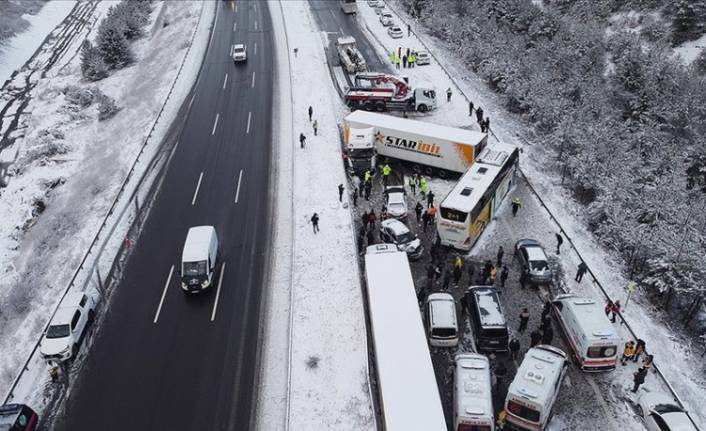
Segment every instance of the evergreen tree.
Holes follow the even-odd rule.
[[[99,98],[99,102],[97,107],[98,113],[98,120],[103,121],[112,118],[120,109],[116,104],[114,99],[102,93]]]
[[[124,25],[121,19],[110,19],[110,13],[101,23],[98,30],[97,41],[98,48],[106,64],[112,68],[119,68],[133,61],[134,56],[124,33]],[[110,11],[114,11],[115,7],[111,7]]]
[[[86,40],[83,44],[81,50],[81,69],[83,77],[91,81],[98,81],[108,76],[108,68],[98,48],[93,45],[90,41]]]
[[[705,31],[706,17],[706,3],[702,0],[676,0],[672,6],[672,40],[674,47],[686,41],[694,40],[701,36]]]

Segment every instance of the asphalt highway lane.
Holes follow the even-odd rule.
[[[64,411],[58,414],[52,429],[69,431],[92,430],[226,430],[250,428],[256,391],[257,359],[261,297],[269,244],[269,181],[273,76],[273,46],[269,13],[264,2],[219,2],[216,23],[193,99],[181,135],[157,197],[128,261],[120,284],[116,287],[88,354],[68,393]],[[189,227],[204,224],[215,225],[220,243],[220,260],[210,289],[197,295],[181,291],[179,273],[182,248]],[[234,43],[248,44],[248,63],[235,65],[228,55]]]

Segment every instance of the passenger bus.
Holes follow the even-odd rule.
[[[464,174],[456,185],[440,204],[440,216],[437,226],[437,240],[440,244],[466,251],[470,250],[496,212],[504,198],[515,183],[519,154],[518,148],[508,144],[497,144],[485,148],[468,171]]]
[[[357,13],[357,7],[356,0],[340,0],[340,4],[342,11],[346,14],[353,14]]]
[[[420,312],[411,272],[406,253],[399,251],[394,244],[379,244],[367,247],[365,258],[365,271],[370,331],[372,336],[382,429],[386,431],[407,431],[412,430],[443,431],[447,429],[438,388]]]

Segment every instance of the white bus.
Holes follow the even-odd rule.
[[[466,251],[470,250],[496,212],[503,199],[515,182],[519,155],[517,147],[505,144],[497,144],[483,150],[469,170],[464,174],[456,185],[440,204],[439,219],[437,226],[437,240],[440,244]]]
[[[447,430],[438,388],[419,308],[413,280],[406,253],[398,251],[394,244],[371,245],[366,250],[365,269],[369,319],[374,351],[382,428],[386,431],[443,431]]]
[[[353,14],[357,13],[357,7],[356,0],[340,0],[340,4],[342,11],[346,14]]]

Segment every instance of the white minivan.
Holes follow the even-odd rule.
[[[563,294],[555,297],[552,303],[554,313],[571,348],[581,369],[585,371],[602,371],[615,369],[618,358],[618,346],[621,340],[605,314],[602,305],[592,299],[579,297],[573,294]]]
[[[458,323],[455,302],[453,296],[447,293],[435,293],[429,295],[426,302],[425,312],[425,316],[427,324],[427,335],[431,346],[436,347],[454,347],[458,345]]]
[[[544,430],[548,424],[551,417],[552,408],[555,402],[568,366],[567,354],[560,349],[547,345],[538,345],[528,350],[508,390],[505,402],[506,420],[511,429],[538,431]]]
[[[201,291],[209,287],[212,283],[218,258],[218,241],[216,231],[213,226],[196,226],[189,229],[185,242],[182,255],[181,272],[181,283],[183,291],[192,293]]]
[[[474,353],[463,353],[455,355],[454,396],[454,404],[453,431],[494,431],[495,427],[490,368],[487,357]]]

